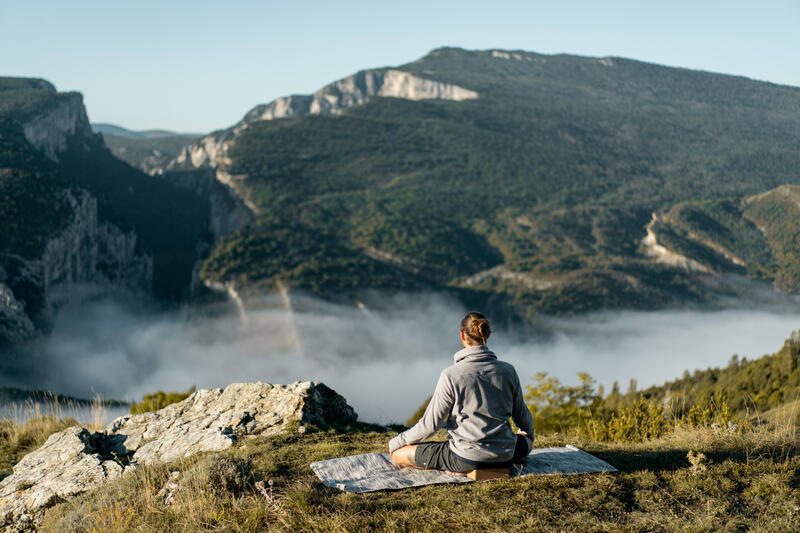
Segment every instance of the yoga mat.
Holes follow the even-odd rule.
[[[432,484],[455,483],[468,483],[473,481],[463,476],[453,476],[437,470],[423,470],[407,467],[400,467],[393,463],[389,454],[383,453],[370,453],[350,456],[315,462],[309,465],[325,486],[349,492],[361,493],[382,490],[394,490]],[[531,475],[571,474],[605,472],[617,472],[616,468],[596,457],[571,445],[563,447],[534,448],[528,456],[523,464],[512,466],[510,472],[512,477]]]

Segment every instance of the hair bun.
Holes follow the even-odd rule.
[[[461,325],[461,329],[473,340],[486,345],[487,340],[491,334],[491,330],[488,319],[482,314],[475,312],[470,312],[462,320]]]

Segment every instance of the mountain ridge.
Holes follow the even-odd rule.
[[[391,68],[418,77],[471,90],[480,97],[458,101],[430,99],[414,100],[376,96],[334,114],[274,117],[214,133],[198,143],[194,161],[188,151],[179,164],[216,166],[217,179],[229,185],[254,213],[257,222],[228,243],[216,248],[202,270],[207,280],[250,284],[273,279],[325,292],[309,275],[287,270],[279,259],[249,266],[224,251],[272,237],[271,224],[321,232],[342,248],[340,256],[360,256],[447,287],[459,287],[509,297],[523,312],[581,310],[609,307],[662,307],[676,301],[712,302],[721,286],[716,272],[693,272],[675,265],[660,265],[641,250],[652,216],[690,198],[740,198],[797,180],[791,142],[798,139],[800,89],[731,76],[662,66],[621,58],[592,58],[498,50],[472,51],[442,47],[413,62]],[[485,193],[492,205],[488,214],[452,199],[447,184],[477,197]],[[338,272],[346,285],[369,287],[369,280],[355,268]],[[459,255],[459,249],[475,250],[469,267]],[[529,279],[547,279],[548,290],[537,290]],[[258,118],[262,105],[246,116]],[[487,192],[480,192],[479,182],[487,182]],[[731,285],[721,293],[737,292]]]

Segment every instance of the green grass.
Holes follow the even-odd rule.
[[[393,492],[351,494],[324,487],[309,468],[309,462],[357,453],[383,452],[394,432],[362,426],[341,433],[329,432],[295,433],[254,439],[224,454],[248,461],[253,472],[249,487],[240,493],[220,492],[202,480],[207,459],[198,456],[169,466],[159,465],[139,468],[135,472],[79,498],[48,510],[41,531],[429,531],[738,531],[788,531],[795,527],[800,513],[800,444],[796,426],[758,430],[742,435],[719,434],[707,429],[677,432],[664,439],[634,444],[601,444],[588,441],[569,441],[615,465],[620,473],[564,476],[536,476],[463,485],[432,486]],[[160,504],[157,494],[173,470],[183,471],[183,489],[171,506]],[[254,480],[273,480],[271,499],[252,488]],[[567,441],[557,435],[538,439],[537,446],[562,445]],[[705,454],[706,461],[694,467],[687,458],[689,450]]]

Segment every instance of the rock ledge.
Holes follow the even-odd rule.
[[[0,482],[0,526],[7,531],[22,531],[33,528],[44,509],[102,484],[141,464],[169,462],[201,452],[225,450],[244,437],[282,433],[290,423],[309,424],[322,428],[353,423],[358,417],[342,396],[320,382],[298,382],[284,386],[256,382],[231,384],[227,388],[199,390],[184,400],[155,412],[124,416],[115,420],[102,431],[93,433],[76,426],[51,435],[42,447],[26,455],[14,468],[12,474]]]

